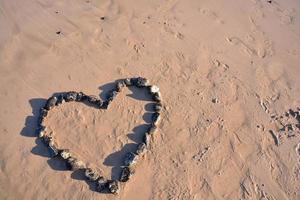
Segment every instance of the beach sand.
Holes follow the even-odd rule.
[[[280,200],[300,200],[300,193],[300,1],[296,0],[168,0],[161,1],[129,0],[74,0],[64,1],[42,0],[1,0],[0,6],[0,199],[49,199],[164,200],[257,199]],[[75,172],[66,170],[64,163],[50,156],[48,150],[36,136],[38,111],[45,103],[46,99],[55,93],[74,90],[103,97],[115,80],[138,76],[146,77],[151,83],[160,87],[164,105],[159,129],[153,140],[146,155],[137,162],[135,175],[126,184],[122,184],[118,195],[100,193]],[[97,168],[107,178],[117,178],[123,156],[140,142],[150,115],[147,110],[149,102],[145,91],[136,89],[126,89],[112,103],[108,110],[100,110],[76,103],[65,104],[55,109],[46,122],[56,134],[60,144],[78,154],[82,160]]]

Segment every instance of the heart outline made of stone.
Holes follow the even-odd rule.
[[[108,192],[116,195],[120,190],[119,182],[127,182],[134,173],[133,167],[136,163],[139,157],[146,152],[152,135],[156,132],[158,124],[160,120],[160,113],[162,109],[161,94],[158,87],[154,85],[150,85],[148,80],[141,77],[136,78],[128,78],[116,81],[115,84],[115,89],[111,90],[108,95],[108,98],[104,101],[97,97],[92,95],[87,95],[82,92],[77,92],[71,91],[51,96],[47,101],[44,107],[40,111],[40,115],[38,121],[38,137],[50,148],[53,157],[59,157],[66,161],[68,168],[74,171],[79,170],[84,170],[86,179],[97,183],[97,191],[102,192]],[[119,180],[110,180],[106,179],[93,169],[87,167],[85,163],[76,158],[68,149],[63,149],[59,148],[54,136],[53,132],[47,132],[47,127],[45,124],[45,119],[48,115],[49,111],[56,106],[60,105],[64,102],[87,102],[95,107],[99,109],[108,109],[109,105],[115,98],[118,93],[121,92],[123,87],[131,87],[133,86],[140,88],[147,88],[152,97],[155,102],[154,107],[154,112],[152,119],[151,127],[146,131],[143,137],[143,142],[139,143],[135,152],[130,152],[125,155],[124,162]]]

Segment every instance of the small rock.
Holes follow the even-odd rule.
[[[125,166],[129,166],[133,165],[137,162],[138,156],[135,154],[131,152],[130,152],[125,155],[124,164]]]
[[[40,117],[47,117],[48,113],[48,110],[47,110],[43,108],[41,108],[40,113]]]
[[[147,149],[146,150],[147,147],[145,143],[142,143],[138,144],[136,152],[137,155],[141,155],[145,153]]]
[[[121,183],[122,182],[127,182],[131,177],[134,173],[134,170],[132,168],[128,167],[124,167],[122,170],[120,178]]]
[[[153,135],[157,130],[157,126],[153,124],[149,129],[148,131],[149,135]]]
[[[51,97],[47,100],[45,107],[44,108],[44,109],[49,110],[53,108],[56,104],[57,100],[57,97],[53,96]]]
[[[107,190],[108,184],[104,177],[100,176],[97,181],[97,191],[99,192],[103,192]]]
[[[57,106],[63,103],[64,101],[64,97],[61,93],[60,95],[58,95],[56,104]]]
[[[67,160],[68,166],[71,170],[76,171],[74,170],[82,169],[86,168],[86,167],[85,163],[75,158],[71,157],[70,156]]]
[[[71,92],[68,92],[65,94],[64,99],[66,102],[75,101],[77,98],[77,92],[73,91],[69,91]]]
[[[140,87],[145,87],[149,85],[149,81],[145,78],[141,77],[139,77],[135,79],[135,86]]]
[[[40,126],[38,129],[38,134],[39,138],[43,138],[46,132],[46,127],[44,126]]]
[[[53,140],[54,140],[54,135],[52,131],[48,133],[44,132],[44,135],[42,137],[43,140],[46,145],[49,145],[49,142]]]
[[[69,149],[63,149],[62,151],[61,149],[59,153],[62,158],[66,160],[72,156]]]
[[[58,145],[54,140],[50,140],[49,145],[49,147],[51,151],[52,157],[54,157],[58,155],[59,153]]]
[[[108,94],[108,96],[107,101],[110,102],[114,101],[112,100],[115,99],[116,95],[117,97],[118,92],[113,90]]]
[[[86,168],[88,169],[85,169],[85,177],[89,179],[88,180],[92,181],[96,181],[100,176],[96,171],[90,168]]]
[[[154,111],[156,112],[160,112],[162,109],[162,104],[160,103],[156,103],[154,106]]]
[[[126,85],[124,81],[118,81],[116,85],[116,91],[119,92],[123,89],[121,88],[124,88]]]
[[[132,86],[132,83],[130,78],[126,78],[125,80],[124,78],[124,82],[127,87]]]
[[[152,117],[152,124],[157,125],[159,123],[160,119],[160,113],[156,112],[155,112]]]
[[[143,141],[146,145],[147,146],[149,146],[151,138],[149,133],[147,131],[144,136]]]
[[[78,94],[77,92],[76,101],[78,101],[78,102],[86,100],[86,96],[83,92],[79,92]]]
[[[153,98],[155,101],[160,103],[162,99],[161,97],[161,93],[159,92],[155,93],[153,93]]]
[[[150,87],[150,91],[152,94],[160,92],[159,91],[159,87],[155,85],[153,85]]]
[[[110,180],[107,182],[108,186],[107,186],[110,193],[115,194],[117,194],[119,191],[119,185],[117,181],[115,180]]]

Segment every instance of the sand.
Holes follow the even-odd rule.
[[[74,199],[175,200],[246,199],[295,200],[300,199],[300,121],[299,117],[300,93],[300,2],[296,0],[167,0],[163,1],[125,0],[76,0],[68,1],[38,0],[1,0],[0,5],[0,157],[0,199]],[[46,99],[54,93],[73,90],[103,96],[111,87],[111,83],[118,79],[142,75],[160,87],[164,104],[159,130],[151,144],[148,153],[138,162],[136,173],[128,183],[123,184],[119,195],[101,194],[73,172],[66,170],[63,163],[50,157],[48,150],[36,137],[37,116]],[[107,177],[117,178],[122,156],[140,142],[145,125],[149,119],[147,108],[150,103],[145,91],[125,89],[106,112],[75,103],[66,104],[54,110],[46,122],[55,132],[60,144],[79,154],[82,159],[97,168]]]

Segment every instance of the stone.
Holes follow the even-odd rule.
[[[40,126],[38,129],[38,134],[39,138],[43,138],[46,133],[46,127],[44,126]]]
[[[83,169],[86,168],[86,167],[85,163],[73,157],[70,157],[67,159],[67,163],[69,168],[70,169],[74,171],[79,169]]]
[[[79,102],[86,100],[86,95],[82,92],[78,92],[76,97],[76,101]]]
[[[156,103],[155,105],[154,103],[154,108],[153,108],[155,112],[160,112],[162,109],[162,104],[160,103]]]
[[[145,78],[141,77],[139,77],[135,79],[135,86],[140,87],[145,87],[149,85],[149,81]]]
[[[71,92],[67,92],[64,96],[64,100],[67,102],[74,101],[77,99],[77,92],[73,91],[69,91]]]
[[[161,93],[159,92],[155,93],[153,93],[153,98],[155,101],[160,103],[162,99],[161,97]]]
[[[85,171],[85,176],[88,180],[92,181],[96,181],[100,176],[96,171],[90,168],[86,168]]]
[[[105,178],[101,176],[100,176],[97,181],[97,186],[96,188],[98,192],[105,192],[107,189],[108,183],[107,185],[107,180],[105,180]]]
[[[49,132],[46,133],[45,131],[44,134],[42,138],[45,144],[48,145],[49,145],[49,142],[53,140],[54,140],[54,135],[53,131]]]
[[[43,117],[47,117],[48,113],[48,110],[47,110],[43,108],[41,108],[40,112],[40,116]]]
[[[144,136],[143,141],[146,145],[147,146],[149,146],[151,138],[150,136],[151,136],[147,131]]]
[[[138,144],[136,152],[137,155],[141,155],[145,153],[147,149],[147,147],[145,143],[141,143],[139,144]]]
[[[57,106],[63,103],[65,100],[64,101],[64,97],[61,93],[59,96],[58,94],[56,105]]]
[[[123,88],[127,85],[123,82],[125,81],[118,81],[116,85],[116,91],[119,92],[123,89],[121,88]]]
[[[59,153],[62,158],[66,160],[72,156],[72,155],[69,149],[63,149],[62,151],[61,149]]]
[[[132,168],[128,167],[123,167],[122,170],[120,177],[120,181],[123,182],[127,182],[131,177],[134,173],[134,170]]]
[[[126,154],[124,160],[124,164],[125,166],[129,166],[133,165],[137,162],[138,156],[135,154],[131,152],[130,152]]]
[[[155,112],[152,117],[152,124],[157,125],[159,123],[160,119],[160,113],[156,112]]]
[[[126,78],[125,80],[124,78],[124,82],[127,87],[132,86],[132,83],[130,78]]]
[[[119,190],[119,186],[118,181],[114,180],[110,180],[107,182],[107,186],[110,193],[114,194],[118,194]]]
[[[54,140],[50,140],[48,146],[49,144],[49,147],[51,151],[50,151],[52,155],[52,157],[54,157],[58,155],[59,153],[58,145]]]
[[[150,86],[150,93],[155,94],[153,93],[158,93],[159,91],[159,87],[155,85],[151,85],[153,86]]]
[[[153,135],[157,130],[157,126],[153,124],[149,129],[148,131],[149,135]]]
[[[49,110],[53,108],[56,104],[57,100],[57,97],[53,96],[51,97],[47,100],[45,107],[44,108],[44,109]]]

